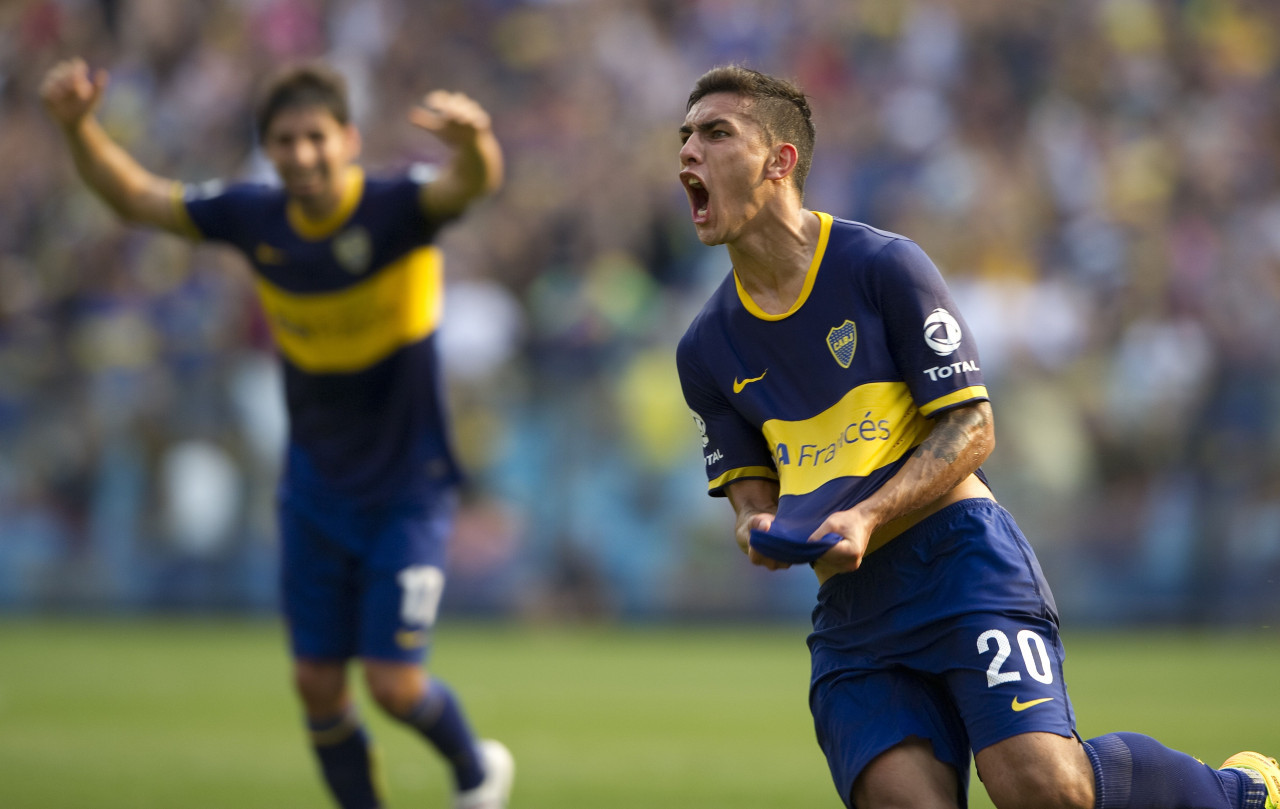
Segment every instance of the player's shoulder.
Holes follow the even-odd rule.
[[[407,191],[413,192],[435,180],[439,173],[434,165],[420,163],[414,163],[398,171],[364,174],[364,186],[366,194],[383,194]]]
[[[740,306],[734,274],[730,270],[715,288],[692,320],[685,332],[686,339],[705,329],[710,324],[721,320],[734,308]]]
[[[858,282],[878,287],[882,284],[900,281],[911,283],[908,279],[931,277],[938,272],[931,259],[920,245],[909,237],[860,222],[835,218],[832,222],[824,260],[824,267],[829,263],[840,267]]]
[[[729,272],[711,294],[685,330],[677,345],[677,360],[682,363],[692,359],[699,353],[709,334],[722,334],[725,327],[725,319],[734,305],[739,305],[733,273]]]
[[[186,183],[182,189],[182,204],[193,216],[200,212],[212,216],[231,216],[253,220],[264,218],[270,211],[285,206],[284,189],[275,184],[256,182],[226,182],[217,179],[199,183]]]
[[[230,182],[216,179],[194,183],[183,184],[183,201],[188,205],[215,202],[232,205],[247,206],[263,206],[273,204],[283,204],[285,196],[281,186],[264,183],[244,181]]]
[[[828,240],[828,250],[860,255],[867,258],[875,258],[889,248],[921,249],[912,239],[903,235],[854,220],[833,217]]]
[[[238,241],[260,233],[267,223],[277,221],[282,217],[286,204],[285,192],[279,186],[258,182],[239,181],[231,183],[215,180],[184,185],[175,210],[184,230],[195,238]]]
[[[433,167],[422,164],[415,164],[396,172],[364,175],[361,210],[363,216],[376,217],[388,216],[397,218],[409,213],[417,217],[425,216],[422,200],[422,188],[430,183],[435,175]]]

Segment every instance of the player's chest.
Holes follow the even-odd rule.
[[[886,348],[881,318],[864,308],[827,301],[821,306],[808,307],[780,321],[762,320],[744,312],[729,319],[721,336],[722,344],[717,354],[724,359],[714,372],[718,385],[731,405],[752,423],[760,424],[770,419],[804,419],[830,406],[858,386],[872,382],[897,380],[898,375]]]
[[[287,227],[265,229],[253,243],[246,246],[255,267],[261,276],[276,286],[294,293],[314,293],[335,292],[361,283],[398,257],[397,245],[391,234],[380,232],[378,228],[362,222],[353,222],[322,238],[305,239]]]

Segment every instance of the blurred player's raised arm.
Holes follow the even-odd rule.
[[[127,222],[161,228],[176,233],[188,235],[178,208],[182,186],[175,180],[160,177],[148,171],[106,133],[94,114],[108,83],[108,73],[101,69],[91,72],[83,59],[75,58],[58,63],[48,72],[41,86],[41,97],[47,111],[61,129],[79,175],[88,186]]]
[[[436,180],[423,186],[422,203],[425,213],[434,218],[449,218],[461,214],[470,203],[497,190],[501,185],[503,177],[503,157],[500,146],[493,132],[489,114],[479,103],[461,93],[436,90],[427,94],[420,105],[410,110],[409,117],[411,122],[439,138],[453,151],[452,158]]]

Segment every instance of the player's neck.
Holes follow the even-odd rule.
[[[294,196],[289,199],[307,220],[315,222],[325,221],[335,214],[341,205],[343,198],[343,189],[338,188],[321,195],[302,197]]]
[[[325,193],[309,194],[305,196],[290,194],[286,208],[288,221],[294,230],[308,239],[318,239],[330,237],[348,220],[359,204],[363,191],[363,174],[359,166],[349,166],[344,173],[345,181],[338,193]]]
[[[779,314],[789,311],[801,295],[821,234],[821,221],[812,212],[797,206],[781,215],[765,212],[758,215],[752,227],[728,244],[729,255],[739,282],[755,304],[768,314]]]

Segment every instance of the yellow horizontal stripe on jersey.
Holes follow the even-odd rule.
[[[414,251],[360,283],[340,291],[324,293],[291,293],[258,278],[257,285],[263,308],[280,352],[298,368],[311,373],[350,373],[369,367],[399,348],[431,335],[440,321],[443,298],[443,259],[439,248],[428,246]]]
[[[967,387],[931,401],[919,408],[924,416],[930,416],[938,410],[960,402],[988,398],[987,389],[983,385]]]
[[[748,478],[762,478],[775,481],[779,476],[773,468],[762,466],[749,466],[730,470],[709,482],[708,490],[712,492],[716,491],[735,481]]]
[[[919,411],[904,382],[878,382],[857,386],[832,407],[807,419],[796,421],[772,419],[764,423],[763,432],[773,451],[782,495],[804,495],[835,479],[854,476],[863,477],[899,459],[922,441],[931,431],[932,425]]]

